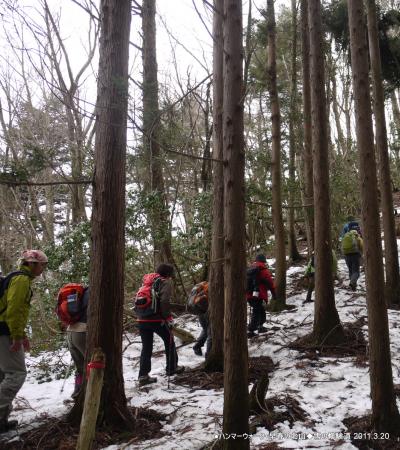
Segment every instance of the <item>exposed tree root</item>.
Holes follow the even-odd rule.
[[[325,356],[356,356],[359,358],[365,358],[367,361],[367,344],[363,334],[362,327],[365,323],[365,319],[360,317],[355,323],[347,324],[344,328],[344,341],[336,344],[328,344],[324,343],[320,344],[316,343],[312,334],[307,335],[300,338],[288,345],[289,348],[304,352],[313,352]]]

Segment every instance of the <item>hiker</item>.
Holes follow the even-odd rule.
[[[275,285],[271,274],[266,265],[266,257],[262,254],[258,254],[251,266],[247,271],[247,279],[246,298],[252,310],[250,322],[248,326],[248,337],[254,337],[256,329],[260,334],[265,332],[268,330],[263,325],[266,321],[266,315],[263,302],[268,303],[268,290],[270,290],[273,299],[276,299]]]
[[[308,284],[308,288],[306,298],[302,304],[308,303],[313,301],[312,298],[312,293],[315,288],[315,257],[313,253],[306,267],[304,275],[307,280]],[[332,273],[333,279],[337,279],[337,259],[336,254],[332,248]]]
[[[168,264],[161,264],[156,268],[156,273],[146,274],[143,278],[143,285],[136,295],[135,305],[134,309],[138,316],[138,324],[142,345],[139,374],[139,386],[143,386],[157,381],[157,378],[149,376],[151,369],[151,361],[153,346],[154,333],[161,337],[164,343],[166,359],[166,374],[169,376],[181,373],[186,369],[182,366],[178,366],[178,357],[172,331],[173,325],[173,319],[170,309],[170,303],[173,287],[172,282],[172,278],[174,274],[174,267]]]
[[[361,237],[357,231],[354,229],[347,232],[343,237],[341,243],[341,247],[349,273],[349,277],[350,281],[349,286],[355,292],[357,285],[357,281],[359,277],[360,273],[360,264],[361,256],[363,249],[363,241]]]
[[[357,220],[352,216],[347,216],[347,221],[344,225],[340,234],[340,241],[348,231],[352,230],[356,230],[358,234],[362,237],[361,229]]]
[[[3,281],[4,293],[1,297],[0,308],[0,370],[4,376],[0,384],[0,434],[15,428],[18,424],[18,420],[8,420],[12,407],[12,402],[24,383],[26,377],[25,352],[30,351],[30,343],[25,331],[27,325],[32,294],[31,284],[33,279],[41,275],[47,264],[49,258],[40,250],[25,250],[21,256],[18,271],[10,273]]]
[[[212,340],[208,309],[208,283],[206,280],[195,285],[192,289],[188,299],[188,310],[197,316],[202,330],[193,347],[194,353],[198,356],[202,356],[202,348],[206,342],[205,358],[207,358],[211,348],[211,344]]]
[[[87,328],[87,311],[89,299],[89,288],[81,284],[70,283],[62,287],[58,293],[58,302],[56,312],[62,324],[62,329],[67,331],[67,341],[69,350],[76,369],[74,381],[74,389],[71,398],[76,399],[80,392],[82,386],[85,367],[85,359]]]

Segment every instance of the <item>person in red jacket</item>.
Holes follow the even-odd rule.
[[[248,337],[254,337],[256,329],[260,333],[266,332],[267,330],[263,325],[266,321],[266,315],[263,302],[268,303],[268,290],[271,291],[272,299],[276,298],[275,287],[274,281],[271,274],[266,265],[266,257],[262,254],[258,254],[251,266],[247,271],[247,285],[246,298],[252,309],[250,321],[248,328]]]

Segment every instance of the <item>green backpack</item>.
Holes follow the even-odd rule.
[[[348,231],[343,237],[341,244],[342,253],[345,255],[353,253],[359,253],[360,251],[359,244],[358,235],[357,231],[353,230]]]

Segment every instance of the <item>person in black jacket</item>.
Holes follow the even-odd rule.
[[[170,307],[170,302],[173,290],[172,279],[174,272],[173,266],[166,264],[160,264],[156,270],[156,274],[150,274],[145,276],[159,275],[154,280],[160,279],[157,289],[157,312],[151,315],[138,318],[139,330],[142,343],[142,349],[140,358],[139,379],[139,386],[156,382],[158,378],[149,376],[151,369],[151,361],[153,346],[154,333],[161,337],[164,343],[166,359],[166,372],[168,376],[181,373],[186,369],[182,366],[178,366],[178,357],[172,331],[173,323]]]

